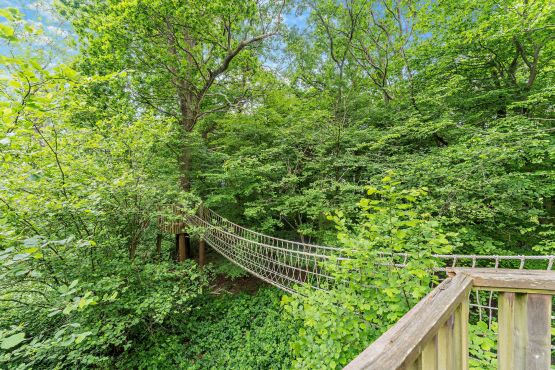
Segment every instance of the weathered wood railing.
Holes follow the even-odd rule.
[[[552,295],[555,295],[555,271],[489,269],[456,268],[448,271],[450,276],[445,280],[415,306],[392,327],[344,368],[349,370],[362,369],[420,369],[424,370],[443,369],[468,369],[468,350],[469,294],[472,289],[494,291],[499,292],[498,307],[498,346],[497,350],[498,368],[504,370],[521,370],[549,369],[551,361],[551,315]]]

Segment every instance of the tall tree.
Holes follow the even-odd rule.
[[[503,118],[513,113],[527,114],[529,109],[516,102],[523,102],[549,85],[549,76],[552,72],[555,55],[553,26],[555,10],[553,2],[542,0],[511,0],[502,2],[494,1],[452,1],[430,2],[430,10],[421,14],[420,27],[422,33],[430,36],[421,42],[419,52],[422,64],[419,75],[421,91],[430,94],[431,90],[437,88],[441,100],[448,99],[448,104],[460,111],[462,120],[470,120],[482,123],[494,117]]]
[[[129,87],[137,102],[154,108],[164,115],[174,117],[184,132],[182,147],[178,158],[181,171],[181,188],[189,191],[191,186],[192,149],[187,137],[188,133],[192,132],[200,118],[211,112],[223,110],[236,101],[233,96],[229,96],[226,87],[241,79],[233,69],[233,65],[248,69],[259,62],[253,48],[260,47],[262,41],[277,34],[281,23],[285,0],[242,0],[222,1],[185,0],[168,2],[163,0],[147,1],[138,0],[125,2],[107,0],[86,4],[70,0],[63,0],[62,11],[69,16],[86,46],[84,52],[86,56],[80,67],[87,73],[108,73],[120,70],[131,71]]]

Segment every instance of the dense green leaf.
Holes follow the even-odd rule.
[[[2,339],[0,346],[0,348],[6,350],[16,346],[21,343],[25,340],[25,333],[18,333]]]

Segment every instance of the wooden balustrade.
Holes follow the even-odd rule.
[[[498,314],[499,327],[497,355],[499,370],[523,370],[550,369],[551,355],[551,329],[552,295],[555,295],[555,271],[459,268],[448,269],[449,277],[418,303],[392,327],[344,368],[349,370],[362,369],[388,370],[393,369],[420,369],[424,370],[445,369],[468,369],[468,346],[469,294],[471,289],[499,291]]]
[[[184,220],[185,213],[179,206],[175,205],[165,205],[157,207],[160,214],[158,218],[158,227],[160,231],[165,233],[180,234],[186,232],[186,223]]]

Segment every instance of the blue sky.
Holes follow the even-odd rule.
[[[57,16],[55,12],[52,9],[52,1],[48,0],[0,0],[0,8],[11,7],[16,8],[20,10],[26,20],[44,28],[45,33],[52,35],[58,35],[56,36],[66,35],[69,28],[68,24]]]
[[[45,32],[49,36],[59,37],[67,35],[71,28],[68,24],[58,17],[52,9],[52,0],[0,0],[0,8],[11,7],[19,9],[23,14],[25,19],[43,27]],[[284,23],[291,27],[305,28],[308,14],[307,12],[297,15],[294,10],[284,15]]]
[[[308,18],[308,12],[304,12],[301,14],[295,14],[295,13],[294,9],[293,11],[286,14],[285,13],[284,19],[284,23],[286,24],[290,27],[296,27],[302,29],[306,27],[306,23]]]
[[[57,59],[63,59],[65,55],[73,55],[76,53],[75,49],[69,46],[64,41],[75,37],[71,30],[71,26],[64,20],[59,17],[53,9],[52,0],[0,0],[0,8],[11,7],[19,9],[22,14],[24,19],[34,25],[35,28],[41,28],[44,32],[32,46],[30,50],[48,49],[55,50],[49,53],[57,56]],[[287,26],[302,29],[306,28],[308,13],[296,14],[293,10],[284,15],[283,21]],[[0,43],[0,55],[6,55],[11,49],[13,52],[13,45],[9,48],[4,44]],[[6,22],[4,18],[0,17],[0,22]]]
[[[36,20],[40,18],[47,19],[52,17],[51,13],[48,9],[46,5],[42,4],[37,1],[33,0],[0,0],[0,7],[13,7],[19,9],[25,16],[25,18],[32,19]]]
[[[30,23],[37,29],[42,29],[43,33],[41,36],[37,37],[32,46],[32,50],[45,49],[51,49],[55,50],[55,54],[61,56],[60,53],[67,53],[71,54],[73,50],[67,47],[64,41],[73,37],[70,25],[65,21],[56,15],[52,8],[52,0],[0,0],[0,8],[5,8],[10,7],[17,8],[22,14],[26,22]],[[0,44],[0,54],[4,54],[8,52],[8,47],[4,44]],[[4,18],[0,17],[0,22],[6,22]],[[13,46],[9,49],[13,51]]]

